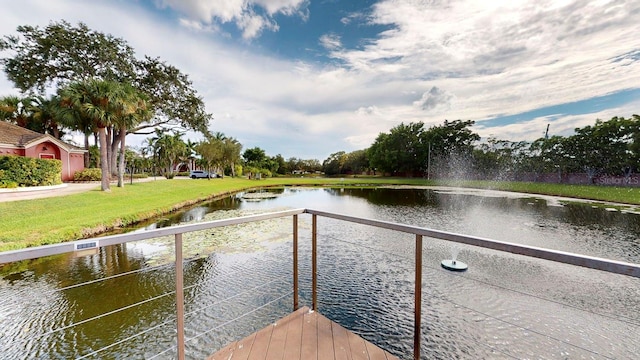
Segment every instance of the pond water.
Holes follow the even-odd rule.
[[[640,279],[617,275],[425,238],[423,253],[423,357],[442,359],[511,359],[534,358],[557,359],[640,359]],[[85,257],[58,256],[3,266],[0,281],[0,358],[170,359],[175,357],[174,276],[172,238],[151,241],[104,248],[97,255]],[[585,204],[560,205],[537,198],[495,196],[491,194],[422,189],[321,189],[287,188],[267,191],[273,198],[261,199],[240,194],[192,208],[129,231],[138,231],[183,222],[204,221],[293,208],[308,208],[438,229],[640,264],[640,215],[610,211]],[[200,359],[289,313],[292,305],[291,218],[185,234],[185,277],[187,358]],[[318,228],[318,274],[319,312],[402,358],[411,359],[413,327],[414,236],[319,217]],[[310,216],[300,215],[301,304],[310,305]],[[470,266],[465,273],[448,272],[440,267],[440,261],[453,255]],[[85,319],[145,300],[143,304],[84,323]],[[79,283],[112,276],[108,280],[75,287]]]

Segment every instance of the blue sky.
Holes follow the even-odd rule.
[[[597,119],[640,114],[640,3],[636,0],[605,1],[498,1],[486,2],[466,0],[437,1],[417,0],[98,0],[27,0],[4,3],[0,34],[13,34],[18,25],[46,25],[51,21],[85,22],[91,28],[126,39],[139,55],[159,56],[188,74],[214,117],[209,128],[237,138],[246,148],[261,147],[270,155],[324,160],[333,152],[368,148],[380,132],[386,132],[401,123],[424,121],[428,126],[441,124],[446,119],[476,120],[474,130],[482,136],[516,141],[540,138],[550,123],[550,135],[570,135],[574,128],[592,124]],[[0,75],[0,96],[17,93],[5,77]],[[133,136],[127,143],[139,146],[145,138]],[[187,133],[194,140],[200,139],[198,134]]]

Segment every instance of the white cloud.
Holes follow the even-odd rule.
[[[371,18],[374,23],[394,26],[363,49],[338,49],[331,54],[348,64],[351,70],[376,74],[392,74],[395,79],[406,79],[427,91],[436,79],[440,87],[456,94],[457,108],[450,109],[467,117],[481,118],[495,114],[513,114],[541,107],[598,96],[622,89],[636,87],[640,80],[640,62],[636,61],[628,66],[612,63],[610,59],[640,47],[636,29],[640,10],[640,3],[630,0],[613,3],[578,1],[560,3],[553,1],[542,2],[522,1],[498,2],[428,2],[413,0],[380,1],[374,6]]]
[[[156,0],[157,6],[161,8],[170,8],[181,13],[188,18],[183,24],[193,29],[198,29],[197,23],[201,24],[202,28],[210,28],[209,25],[214,24],[235,23],[238,28],[242,30],[244,39],[253,39],[257,37],[264,31],[278,31],[279,27],[272,17],[277,14],[289,16],[299,16],[304,19],[308,18],[308,13],[304,10],[308,0],[179,0]],[[258,14],[258,9],[262,9],[265,15]],[[220,29],[217,25],[213,29]]]
[[[325,34],[320,37],[319,41],[322,47],[323,46],[325,49],[330,50],[336,50],[342,48],[341,37],[335,34]]]
[[[244,15],[241,19],[240,18],[237,22],[238,27],[243,30],[243,38],[249,40],[258,37],[263,30],[278,31],[278,25],[273,21],[261,16],[252,13]]]

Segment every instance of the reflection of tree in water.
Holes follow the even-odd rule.
[[[47,327],[31,325],[29,332],[16,337],[15,341],[32,338],[51,329],[70,325],[84,320],[172,290],[174,289],[173,270],[169,268],[161,271],[162,275],[157,272],[140,272],[94,283],[57,291],[58,289],[144,268],[144,259],[127,252],[126,244],[100,248],[98,254],[76,258],[71,254],[53,256],[15,264],[14,270],[19,270],[24,265],[28,270],[4,276],[3,279],[15,284],[12,293],[19,294],[23,303],[16,309],[16,313],[25,312],[36,313],[33,317],[35,322],[39,322],[46,318]],[[30,352],[37,353],[44,358],[53,358],[62,353],[75,357],[110,344],[130,335],[131,330],[157,322],[159,313],[161,318],[169,317],[173,312],[173,298],[169,296],[154,302],[143,305],[45,336],[34,341]],[[43,286],[33,286],[41,281]],[[41,304],[34,309],[33,304]]]
[[[434,206],[438,206],[440,200],[437,194],[431,190],[401,189],[386,189],[382,188],[364,189],[355,189],[348,188],[344,189],[324,189],[328,193],[337,196],[350,196],[362,198],[375,205],[400,205],[409,206],[413,205]]]
[[[638,215],[634,214],[623,213],[619,211],[608,211],[600,207],[594,207],[589,204],[572,203],[560,208],[559,212],[563,221],[580,226],[586,226],[593,229],[621,228],[634,234],[640,235],[640,222],[637,221]]]

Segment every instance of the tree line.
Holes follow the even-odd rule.
[[[466,120],[444,121],[444,124],[426,128],[423,122],[401,124],[391,129],[389,133],[380,133],[369,149],[349,153],[339,152],[333,154],[323,162],[323,168],[327,174],[343,174],[367,172],[380,172],[396,176],[422,176],[427,177],[520,180],[525,176],[537,178],[543,174],[557,174],[559,180],[565,175],[571,173],[586,173],[591,183],[597,175],[606,175],[630,177],[640,167],[640,115],[633,115],[629,118],[614,117],[606,121],[598,119],[594,124],[576,129],[572,136],[546,135],[531,142],[503,140],[492,138],[480,143],[480,136],[472,131],[474,121]]]

